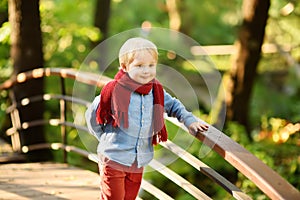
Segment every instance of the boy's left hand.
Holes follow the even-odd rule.
[[[209,126],[206,125],[199,122],[193,122],[188,128],[189,132],[194,135],[195,135],[199,132],[204,132],[208,130]]]

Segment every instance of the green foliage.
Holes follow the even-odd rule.
[[[299,76],[295,73],[297,69],[293,66],[289,66],[280,54],[269,54],[263,56],[259,66],[259,75],[254,87],[251,105],[251,114],[250,118],[253,129],[254,142],[249,141],[246,135],[244,127],[233,122],[228,123],[224,130],[231,138],[239,143],[280,174],[296,187],[300,189],[300,183],[298,179],[300,171],[299,166],[299,133],[291,136],[287,142],[280,144],[274,143],[271,139],[259,140],[255,139],[264,127],[265,123],[267,128],[271,126],[269,119],[273,117],[280,118],[295,123],[300,121],[300,88]],[[67,67],[78,68],[91,49],[91,43],[101,39],[101,32],[93,26],[93,16],[96,1],[64,0],[41,0],[40,6],[41,18],[41,26],[43,34],[45,67]],[[241,22],[241,8],[242,0],[218,1],[220,0],[191,0],[187,1],[177,1],[182,23],[182,32],[204,45],[223,44],[232,44],[236,37],[236,32]],[[143,1],[135,0],[112,0],[111,17],[109,23],[109,37],[129,29],[141,27],[143,22],[148,21],[155,27],[169,28],[169,17],[164,0]],[[275,41],[281,45],[286,45],[292,48],[290,52],[295,61],[300,61],[300,36],[299,22],[300,4],[293,0],[295,8],[291,14],[283,16],[280,11],[287,4],[287,0],[272,0],[270,11],[270,16],[266,30],[266,42]],[[209,179],[178,158],[170,167],[178,173],[210,195],[215,199],[230,199],[229,195]],[[13,71],[9,58],[10,40],[9,42],[10,28],[9,23],[4,23],[0,29],[0,83],[9,78]],[[192,137],[168,123],[168,129],[171,139],[177,138],[178,144],[197,157],[201,157],[201,151],[202,143],[196,140],[190,141]],[[194,199],[182,189],[156,172],[145,174],[145,178],[156,184],[160,188],[164,188],[169,195],[174,195],[178,199]],[[229,179],[236,176],[236,170],[219,155],[212,150],[201,160]],[[255,199],[268,199],[251,181],[238,173],[236,184],[244,191],[248,193]],[[180,72],[188,75],[194,73],[188,64],[179,59],[169,60],[164,58],[167,52],[163,52],[159,55],[167,65],[180,67]],[[212,60],[220,70],[225,71],[230,67],[230,56],[213,56]],[[0,119],[1,127],[6,114],[8,92],[0,91]],[[58,103],[50,101],[46,105],[48,112],[45,113],[45,118],[59,117]],[[58,127],[47,127],[47,139],[51,142],[56,142],[61,140]],[[52,93],[59,93],[60,88],[56,84],[59,80],[55,78],[48,78],[46,82],[46,91]],[[81,142],[77,132],[73,129],[68,129],[68,140],[77,146],[85,148]],[[72,164],[86,167],[87,161],[71,153],[69,160]],[[7,0],[0,0],[0,12],[7,10]],[[57,161],[62,162],[62,152],[57,150],[54,157]],[[72,82],[67,82],[67,92],[72,91]],[[145,199],[153,199],[151,195],[145,193]],[[96,167],[92,165],[91,170],[97,171]],[[162,153],[157,157],[171,154]],[[72,121],[72,116],[68,115],[68,119]]]
[[[298,178],[300,174],[300,162],[297,155],[300,155],[300,150],[298,146],[299,135],[295,134],[291,136],[287,142],[283,143],[277,143],[273,141],[272,135],[283,125],[279,125],[277,122],[282,121],[280,122],[286,121],[277,119],[276,125],[272,121],[272,117],[270,121],[262,121],[260,133],[254,133],[254,142],[249,142],[247,138],[243,136],[245,132],[243,126],[233,122],[228,123],[224,132],[231,136],[232,140],[233,139],[243,146],[266,164],[283,177],[289,182],[299,189],[300,185],[300,182]],[[239,173],[238,176],[238,180],[236,184],[245,192],[255,199],[268,199],[255,185],[255,184]],[[299,127],[297,132],[299,134],[300,128]],[[266,133],[267,130],[270,130],[270,132]]]
[[[230,44],[234,42],[236,28],[240,22],[240,6],[242,1],[240,0],[227,1],[220,4],[218,0],[204,0],[200,3],[196,0],[191,0],[189,1],[177,1],[178,10],[181,16],[182,29],[180,31],[188,35],[196,40],[201,44]],[[110,35],[116,34],[129,29],[141,27],[143,22],[147,21],[151,23],[153,27],[162,27],[169,28],[169,20],[168,11],[164,1],[160,0],[149,1],[129,0],[124,1],[112,1],[112,9],[110,21]],[[129,10],[132,12],[125,12],[125,10]]]
[[[300,163],[298,158],[297,158],[300,153],[299,147],[293,144],[287,143],[280,144],[280,145],[270,141],[259,141],[245,147],[256,156],[284,178],[295,187],[298,189],[300,188],[300,183],[298,178],[300,174]],[[239,179],[237,183],[243,190],[255,199],[268,199],[255,185],[254,183],[249,180],[241,174],[239,174]]]
[[[0,27],[0,68],[1,71],[0,76],[0,82],[4,82],[10,75],[12,71],[12,68],[10,64],[9,55],[10,57],[9,51],[10,43],[9,38],[11,30],[10,26],[8,22],[6,22],[2,24],[2,27]]]
[[[289,80],[289,74],[282,74],[282,72],[276,72],[265,74],[258,78],[255,84],[252,98],[251,107],[251,121],[254,127],[259,126],[260,122],[262,116],[275,117],[283,118],[293,122],[299,121],[300,117],[299,111],[300,107],[300,102],[299,95],[297,91],[299,91],[299,86],[296,86],[296,83],[293,89],[294,93],[290,93],[290,87],[293,87],[291,84],[287,85],[287,82],[291,81],[293,82],[299,82],[295,79],[293,80]]]
[[[186,1],[182,2],[179,6],[182,11],[182,22],[184,27],[183,32],[187,34],[196,39],[199,43],[203,45],[224,44],[233,44],[235,37],[236,27],[240,24],[241,18],[241,14],[240,9],[242,1],[238,0],[228,1],[220,3],[218,0],[208,1],[201,1],[201,3],[195,0],[193,1]],[[221,27],[223,31],[219,31]]]
[[[296,46],[300,44],[299,34],[300,30],[299,29],[299,19],[300,7],[299,2],[295,1],[275,0],[270,1],[272,2],[271,7],[269,11],[270,17],[269,24],[267,28],[267,30],[273,30],[269,32],[270,38],[271,40],[274,39],[278,42],[282,44],[292,44]]]
[[[91,42],[95,42],[100,40],[100,31],[92,25],[92,16],[85,10],[92,10],[92,2],[78,1],[42,1],[40,8],[42,22],[41,26],[43,34],[44,46],[44,56],[47,67],[67,67],[78,68],[85,58],[91,49]]]
[[[223,131],[235,141],[240,144],[245,145],[250,143],[250,142],[247,136],[246,132],[245,127],[235,122],[228,122],[226,125],[225,129]]]
[[[276,43],[281,46],[287,48],[292,57],[288,60],[294,59],[299,65],[300,55],[300,40],[299,36],[300,32],[299,23],[300,5],[298,1],[273,0],[271,2],[271,6],[269,11],[269,15],[270,15],[266,29],[266,41],[272,43]],[[279,63],[275,63],[271,68],[269,65],[268,69],[272,69],[272,67],[287,66],[286,64]],[[295,64],[291,64],[289,61],[289,68],[295,72],[297,70]],[[285,54],[281,51],[281,57]],[[298,79],[299,77],[299,71],[298,74]]]
[[[0,27],[0,78],[0,83],[2,83],[9,78],[12,73],[12,69],[9,57],[9,45],[10,26],[8,22],[2,24],[2,27]],[[6,126],[7,126],[7,124],[5,120],[7,116],[5,112],[7,108],[8,104],[7,97],[8,99],[8,92],[3,90],[0,90],[0,130]],[[0,1],[0,5],[2,5],[4,1]]]
[[[0,12],[1,14],[7,12],[8,10],[8,0],[0,0]]]
[[[140,27],[144,21],[148,21],[152,23],[153,26],[162,27],[167,27],[167,21],[168,17],[167,13],[165,9],[164,1],[160,0],[147,1],[133,0],[128,0],[124,1],[112,1],[112,5],[110,23],[110,36],[121,32],[127,30]]]

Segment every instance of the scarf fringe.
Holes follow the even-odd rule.
[[[164,126],[161,131],[156,133],[156,134],[153,135],[152,140],[152,144],[155,145],[156,145],[161,142],[166,142],[168,138],[168,135],[163,133],[167,133],[166,128],[165,126]]]

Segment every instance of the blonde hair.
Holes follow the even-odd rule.
[[[134,60],[136,52],[146,50],[153,56],[156,61],[158,60],[158,53],[156,45],[150,41],[146,39],[138,37],[134,38],[131,38],[126,41],[121,47],[119,51],[119,59],[120,67],[124,66],[123,65],[127,66]]]

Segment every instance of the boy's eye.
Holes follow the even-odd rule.
[[[155,65],[156,64],[151,64],[147,65],[137,64],[139,65],[134,65],[139,68],[146,67],[154,67]]]

